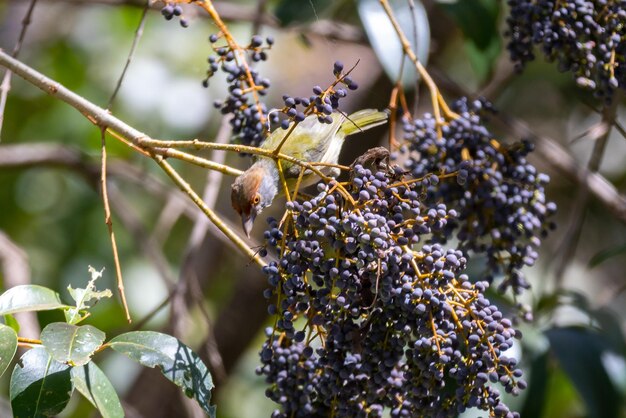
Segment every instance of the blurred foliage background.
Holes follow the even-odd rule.
[[[515,128],[521,121],[539,138],[559,147],[562,155],[539,151],[531,159],[552,178],[547,195],[558,203],[558,229],[545,242],[538,265],[526,272],[534,285],[525,302],[535,309],[534,321],[520,325],[525,335],[515,354],[521,358],[530,385],[523,395],[509,404],[525,418],[626,417],[623,399],[626,392],[626,345],[623,334],[626,315],[626,226],[616,211],[593,197],[587,201],[585,215],[571,218],[581,184],[573,174],[587,164],[594,141],[584,134],[601,120],[590,97],[578,90],[570,77],[539,58],[518,76],[509,61],[503,37],[506,3],[498,0],[423,1],[430,29],[428,68],[449,102],[463,94],[487,97],[501,113],[492,128],[504,141],[520,139],[530,131]],[[266,283],[257,266],[238,253],[171,184],[155,164],[122,144],[108,140],[110,196],[130,309],[135,322],[127,325],[119,301],[102,301],[88,321],[106,331],[109,338],[138,326],[171,333],[193,347],[211,366],[216,383],[215,400],[220,418],[268,417],[274,405],[264,396],[264,382],[254,374],[264,326],[269,322],[262,293]],[[63,293],[68,285],[81,286],[88,282],[87,265],[107,268],[99,287],[116,288],[110,241],[99,191],[100,131],[75,110],[14,76],[4,115],[0,151],[0,250],[4,268],[0,274],[2,289],[21,283],[42,284]],[[343,106],[347,111],[388,105],[393,83],[383,70],[386,48],[372,50],[359,14],[356,0],[215,1],[215,5],[238,40],[244,44],[254,32],[276,37],[268,60],[257,67],[272,83],[267,104],[280,107],[282,94],[308,95],[312,86],[332,82],[332,63],[338,59],[349,65],[361,60],[353,74],[360,87]],[[213,78],[208,89],[202,88],[210,47],[207,37],[217,31],[205,14],[191,5],[185,8],[189,29],[161,18],[158,2],[147,14],[143,34],[112,111],[117,117],[157,139],[224,138],[222,117],[211,104],[226,94],[224,84]],[[141,0],[38,0],[19,59],[95,103],[105,107],[126,60],[146,3]],[[141,370],[118,356],[105,354],[96,358],[121,394],[128,417],[196,417],[199,411],[153,370]],[[215,210],[239,228],[228,198],[231,179],[208,174],[202,169],[174,163],[189,182],[214,202]],[[626,140],[614,129],[599,172],[619,191],[626,189]],[[29,0],[1,0],[0,5],[0,48],[10,52],[19,36]],[[348,164],[372,146],[388,143],[382,128],[347,140],[340,162]],[[90,404],[76,396],[62,417],[92,417]],[[10,261],[23,256],[29,268],[16,279],[6,272]],[[244,169],[249,163],[245,157],[221,154],[207,155]],[[427,95],[408,93],[417,112],[429,111]],[[18,164],[4,147],[20,144]],[[39,327],[59,318],[44,313],[38,315]],[[263,222],[257,222],[254,236],[262,237]],[[579,237],[567,233],[582,221]],[[6,395],[9,375],[3,376],[0,385]],[[561,168],[567,161],[575,164],[568,174]],[[36,333],[36,322],[22,331]],[[9,416],[6,398],[1,416]]]

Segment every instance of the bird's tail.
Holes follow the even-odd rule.
[[[389,111],[379,111],[375,109],[362,109],[350,115],[345,119],[340,128],[340,133],[342,133],[346,136],[378,126],[386,123],[389,116]]]

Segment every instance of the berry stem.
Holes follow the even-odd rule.
[[[160,154],[153,153],[152,157],[155,161],[165,172],[183,192],[189,196],[192,200],[213,223],[221,231],[245,254],[252,260],[256,262],[260,267],[264,267],[267,263],[253,250],[225,223],[224,223],[216,213],[208,207],[202,199],[180,175]]]
[[[387,0],[379,0],[384,9],[398,36],[404,51],[409,58],[414,64],[416,69],[426,84],[430,92],[433,111],[438,125],[437,128],[439,134],[441,135],[441,130],[440,125],[443,121],[441,119],[441,110],[446,119],[455,119],[460,116],[450,109],[440,93],[438,88],[435,83],[417,57],[411,47],[410,43],[401,29]]]
[[[258,93],[256,84],[251,73],[243,50],[235,40],[210,0],[197,1],[198,5],[204,9],[209,15],[219,30],[229,47],[235,54],[235,58],[238,63],[243,66],[248,84],[259,115],[261,124],[265,125],[266,118],[263,111]]]

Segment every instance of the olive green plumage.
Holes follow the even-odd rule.
[[[316,115],[308,116],[305,120],[298,124],[282,146],[280,152],[306,162],[319,162],[336,164],[344,141],[346,136],[372,128],[386,123],[389,113],[371,109],[364,109],[347,116],[337,112],[332,114],[333,122],[329,124],[319,122]],[[277,129],[261,144],[261,148],[269,150],[275,150],[290,129]],[[286,177],[298,177],[300,173],[300,166],[286,161],[281,162]],[[330,171],[325,168],[324,172]]]
[[[280,153],[293,157],[303,162],[321,162],[329,164],[336,164],[346,136],[386,123],[389,113],[370,109],[364,109],[347,116],[338,112],[332,113],[332,124],[321,123],[315,115],[308,116],[291,130],[293,124],[287,129],[276,129],[263,143],[260,148],[275,151],[288,133],[290,133],[280,149]],[[283,188],[279,186],[280,178],[275,159],[257,156],[253,165],[235,180],[232,186],[231,198],[232,206],[241,217],[244,230],[249,236],[255,218],[264,208],[270,205],[276,195]],[[281,165],[289,188],[293,188],[301,172],[302,166],[281,159]],[[303,187],[316,181],[317,177],[309,170],[305,170],[301,185]],[[339,174],[338,168],[320,166],[319,169],[324,175],[335,176]]]

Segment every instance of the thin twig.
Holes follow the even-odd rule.
[[[124,289],[124,284],[116,241],[113,226],[109,201],[107,182],[107,163],[106,140],[106,128],[102,126],[101,131],[101,190],[103,201],[105,216],[105,223],[109,232],[113,254],[118,288],[128,323],[132,322],[126,300]],[[122,84],[123,80],[128,69],[138,42],[142,34],[145,21],[149,5],[149,2],[147,2],[142,14],[133,42],[124,67],[119,77],[115,88],[107,104],[107,110],[110,109]]]
[[[141,250],[152,262],[161,278],[166,286],[170,286],[177,282],[171,273],[169,264],[163,252],[159,247],[158,243],[152,238],[143,224],[141,218],[133,209],[123,194],[118,191],[114,183],[109,192],[111,204],[125,229],[131,234],[136,244]]]
[[[194,261],[200,254],[201,244],[205,237],[209,227],[209,222],[205,216],[198,216],[195,220],[193,228],[189,238],[183,259],[179,280],[183,280],[188,276],[192,274],[192,268]],[[215,205],[223,177],[218,171],[212,171],[207,174],[207,180],[203,194],[203,200],[209,208],[213,209]],[[231,129],[227,119],[224,118],[216,137],[216,143],[227,143]],[[210,159],[218,163],[222,163],[225,157],[225,153],[218,153],[214,149]]]
[[[257,0],[256,13],[253,22],[252,31],[252,35],[256,35],[259,34],[261,26],[263,23],[263,16],[265,15],[265,11],[267,2],[267,0]]]
[[[118,288],[124,309],[127,321],[132,323],[124,291],[124,285],[119,256],[113,226],[109,201],[107,182],[107,163],[106,140],[106,128],[101,126],[101,190],[105,215],[105,223],[109,232],[113,254]],[[147,2],[142,14],[135,36],[124,67],[119,77],[115,88],[109,99],[107,106],[107,111],[111,108],[124,79],[126,73],[128,69],[138,42],[141,37],[147,13],[149,6],[149,2]]]
[[[206,142],[198,139],[188,140],[157,140],[144,136],[139,138],[137,144],[142,147],[154,149],[156,154],[160,154],[159,149],[177,148],[198,149],[205,149],[227,151],[257,155],[286,161],[300,166],[306,169],[310,170],[322,179],[328,180],[331,179],[316,168],[317,163],[313,163],[305,162],[286,154],[278,153],[274,151],[261,148],[237,144],[223,144],[212,142]]]
[[[101,136],[101,151],[102,155],[101,164],[101,187],[104,209],[105,221],[110,237],[116,274],[118,290],[120,295],[126,318],[130,324],[132,321],[126,299],[122,274],[118,250],[112,223],[107,187],[107,181],[106,177],[107,169],[106,165],[107,159],[105,135],[105,129],[102,127]]]
[[[150,0],[147,0],[141,15],[140,21],[136,30],[130,50],[128,54],[126,62],[118,80],[115,88],[108,102],[107,107],[110,110],[115,99],[120,89],[135,52],[137,46],[141,37],[142,37],[148,11],[150,7]]]
[[[162,156],[154,154],[154,159],[157,163],[182,191],[189,196],[192,200],[205,214],[231,241],[251,259],[262,267],[266,264],[238,235],[225,225],[215,212],[208,207],[186,181],[172,168],[170,164],[165,161]]]
[[[214,161],[169,148],[153,148],[153,151],[157,154],[167,157],[178,159],[198,166],[202,168],[206,168],[216,172],[232,176],[239,176],[244,172],[242,171]]]
[[[578,190],[570,217],[570,225],[563,240],[563,250],[559,252],[562,254],[561,258],[555,270],[555,285],[556,289],[561,288],[563,283],[565,270],[574,257],[581,233],[584,222],[585,214],[590,195],[589,189],[583,188]],[[596,140],[591,156],[587,165],[587,169],[593,173],[598,172],[610,136],[616,115],[618,105],[620,101],[618,97],[614,97],[612,102],[603,109],[601,123],[607,127]]]
[[[200,157],[169,148],[153,148],[152,151],[157,154],[167,157],[174,158],[190,163],[202,168],[205,168],[225,174],[233,176],[238,176],[244,173],[240,170]],[[119,140],[145,156],[150,157],[150,153],[144,149],[136,145],[117,133],[113,129],[108,129],[107,132]]]
[[[42,341],[38,339],[34,339],[22,337],[18,337],[18,342],[21,343],[32,345],[41,345],[42,343]]]
[[[3,126],[4,114],[8,94],[10,90],[11,78],[12,72],[8,69],[4,75],[2,83],[0,86],[0,141]],[[17,58],[21,49],[26,32],[31,20],[32,14],[37,1],[38,0],[31,0],[31,2],[24,17],[20,34],[12,52],[12,57]]]
[[[151,139],[146,135],[115,117],[107,111],[33,69],[27,65],[17,60],[0,50],[0,65],[5,66],[30,83],[38,87],[49,94],[67,103],[78,110],[93,123],[102,128],[109,128],[135,145],[141,147],[141,141]],[[232,229],[227,226],[213,211],[206,206],[198,196],[170,165],[165,162],[162,156],[152,153],[152,157],[161,166],[183,191],[189,194],[192,200],[239,249],[261,265],[265,264]],[[312,171],[317,170],[311,167]]]
[[[426,84],[430,92],[433,112],[438,125],[438,133],[442,124],[440,108],[446,118],[451,119],[458,118],[458,115],[452,111],[450,109],[440,93],[437,86],[434,82],[429,74],[421,63],[412,49],[409,41],[399,25],[387,0],[379,0],[398,36],[405,53],[413,63],[416,69]]]
[[[214,6],[212,1],[208,0],[197,1],[196,4],[205,10],[218,28],[228,46],[233,52],[235,55],[235,59],[238,63],[243,68],[248,86],[254,103],[259,116],[259,122],[263,125],[265,125],[266,118],[260,101],[260,97],[256,87],[255,81],[247,62],[244,49],[238,44],[230,32]]]

